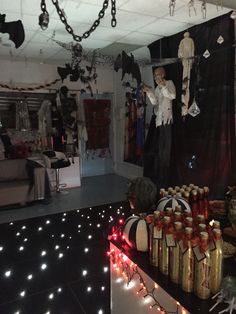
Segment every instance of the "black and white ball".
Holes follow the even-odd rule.
[[[128,217],[125,222],[123,228],[123,235],[125,236],[125,240],[128,245],[132,248],[137,249],[135,250],[144,252],[148,251],[148,226],[145,220],[139,216],[135,215]]]
[[[182,210],[183,211],[188,210],[190,213],[191,209],[188,202],[184,198],[180,197],[171,196],[167,196],[160,199],[157,204],[157,211],[164,211],[167,207],[171,207],[174,210],[176,206],[181,206]]]

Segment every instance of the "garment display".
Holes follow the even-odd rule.
[[[146,90],[146,93],[153,107],[153,113],[144,148],[144,168],[143,175],[150,178],[157,186],[159,188],[166,187],[168,183],[170,168],[172,135],[172,126],[173,120],[172,105],[172,101],[176,96],[176,91],[174,83],[170,80],[165,80],[165,72],[164,68],[157,68],[154,73],[154,79],[158,85],[154,91],[148,86]]]
[[[156,127],[167,124],[171,124],[173,120],[172,109],[172,101],[176,96],[176,92],[174,84],[171,80],[167,80],[166,82],[166,86],[157,86],[154,93],[152,90],[148,91],[147,90],[147,95],[150,101],[154,107],[154,113],[156,117],[155,121]]]

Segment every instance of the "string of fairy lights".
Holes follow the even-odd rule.
[[[149,307],[151,309],[155,309],[162,314],[178,314],[180,306],[179,302],[176,302],[176,311],[169,311],[163,306],[158,298],[158,288],[159,286],[155,283],[153,288],[149,289],[137,265],[132,262],[129,265],[129,259],[124,253],[120,252],[117,254],[113,248],[112,250],[108,252],[108,256],[109,256],[112,263],[113,269],[122,274],[126,280],[127,288],[134,278],[138,279],[140,286],[136,293],[138,295],[143,294],[143,298],[145,299],[150,296],[152,303]],[[184,314],[185,312],[183,309],[182,312]]]

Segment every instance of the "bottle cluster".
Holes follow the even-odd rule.
[[[222,246],[223,243],[221,235],[220,224],[218,221],[214,221],[212,226],[206,223],[205,216],[200,213],[194,217],[191,212],[187,211],[183,212],[181,208],[177,206],[174,211],[172,208],[166,208],[163,212],[157,211],[154,212],[152,222],[149,226],[150,230],[149,256],[151,265],[158,267],[160,272],[165,275],[173,282],[180,285],[184,292],[195,293],[200,299],[206,299],[217,293],[220,289],[222,278],[222,263],[223,259]]]
[[[193,184],[188,184],[190,185],[184,185],[180,186],[170,187],[166,189],[160,189],[160,197],[172,196],[177,198],[180,197],[184,198],[189,204],[192,210],[192,214],[194,218],[195,217],[199,214],[204,216],[206,220],[208,219],[209,211],[209,189],[207,186],[201,187],[198,186]]]

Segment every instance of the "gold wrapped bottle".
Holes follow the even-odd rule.
[[[223,244],[223,241],[221,235],[221,230],[219,229],[213,229],[213,235],[212,240],[214,241],[214,245],[213,250],[210,251],[211,259],[211,265],[210,282],[210,286],[211,294],[215,295],[218,291],[219,292],[222,280],[222,272],[223,252],[222,248]]]
[[[177,284],[179,284],[181,280],[182,268],[182,254],[180,249],[179,242],[181,240],[182,232],[182,223],[178,221],[177,221],[175,222],[174,223],[174,229],[175,227],[174,233],[175,247],[170,247],[169,250],[170,254],[169,259],[169,272],[171,281]]]
[[[194,248],[195,256],[195,262],[194,269],[195,267],[194,286],[194,292],[199,298],[204,299],[208,299],[210,296],[210,278],[211,264],[211,260],[208,242],[209,241],[209,237],[207,232],[200,232],[200,241],[199,245]]]
[[[169,247],[167,246],[166,237],[168,230],[171,226],[170,227],[171,221],[171,217],[167,216],[164,216],[163,221],[163,236],[159,243],[159,269],[162,274],[167,275],[169,274]]]
[[[150,226],[149,248],[149,256],[150,264],[153,266],[158,267],[159,257],[159,243],[161,238],[162,240],[162,224],[161,220],[160,213],[159,211],[154,211],[153,218],[153,222]]]
[[[182,274],[181,283],[182,289],[186,292],[191,292],[193,291],[194,277],[194,257],[192,249],[192,245],[191,242],[193,234],[193,229],[189,227],[187,227],[186,229],[185,227],[185,232],[181,247],[182,253]]]

